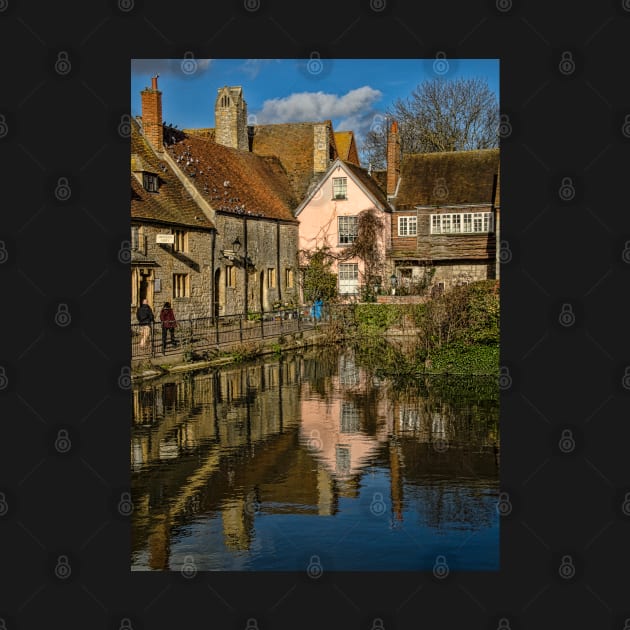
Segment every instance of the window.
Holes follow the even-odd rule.
[[[336,444],[336,473],[344,475],[350,473],[351,466],[350,449],[349,445],[343,444]]]
[[[174,251],[183,252],[188,252],[188,235],[186,231],[182,230],[175,230],[174,233],[174,246],[173,244]]]
[[[338,273],[339,283],[339,294],[354,294],[358,293],[358,263],[343,263],[339,265]]]
[[[158,192],[158,179],[157,175],[151,173],[143,172],[143,186],[147,191],[152,192]]]
[[[357,237],[358,227],[358,220],[356,216],[343,216],[338,218],[339,245],[354,243]]]
[[[478,213],[439,214],[431,215],[431,234],[470,233],[488,233],[493,232],[494,228],[493,223],[493,217],[491,212]]]
[[[132,226],[131,229],[131,249],[135,251],[139,249],[140,244],[139,237],[139,227],[137,226]]]
[[[294,286],[294,272],[292,268],[286,268],[285,271],[285,287],[288,288],[293,288]]]
[[[225,283],[226,287],[233,288],[236,286],[236,271],[233,265],[227,265],[225,272]]]
[[[347,177],[342,177],[338,178],[332,178],[333,190],[333,199],[347,199]]]
[[[360,425],[360,421],[358,409],[356,407],[352,402],[342,402],[340,421],[340,432],[345,433],[354,433],[359,431]]]
[[[272,289],[276,287],[276,269],[274,268],[268,268],[267,273],[267,288]]]
[[[189,278],[189,274],[173,274],[173,298],[185,298],[190,296]]]
[[[403,216],[398,218],[398,236],[417,236],[417,217],[413,216]]]

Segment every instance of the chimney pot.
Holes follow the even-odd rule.
[[[158,89],[158,85],[157,80],[159,75],[156,75],[151,78],[152,84],[152,90],[156,90]]]

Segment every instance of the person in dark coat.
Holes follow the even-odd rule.
[[[141,338],[140,343],[140,347],[144,347],[149,339],[151,334],[152,326],[155,318],[152,310],[148,303],[148,299],[145,298],[137,311],[137,318],[140,325]]]
[[[165,303],[160,313],[160,319],[162,323],[162,350],[164,354],[167,343],[167,334],[170,330],[170,340],[172,345],[177,347],[177,342],[175,338],[175,328],[177,324],[173,309],[172,308],[170,302],[165,302]]]

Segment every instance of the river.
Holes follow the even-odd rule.
[[[286,354],[252,362],[168,376],[134,384],[131,436],[132,570],[207,571],[304,571],[315,579],[327,571],[425,571],[440,566],[456,571],[497,571],[499,567],[499,406],[497,380],[480,377],[424,377],[404,380],[381,377],[373,369],[361,365],[351,349],[327,348]]]

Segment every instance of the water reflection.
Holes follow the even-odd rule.
[[[133,512],[132,517],[132,568],[138,570],[177,570],[192,556],[198,570],[305,570],[308,558],[317,553],[334,570],[430,570],[438,554],[447,556],[451,569],[498,570],[498,395],[496,383],[473,378],[463,382],[444,378],[402,384],[379,378],[359,364],[351,351],[319,350],[246,365],[168,377],[134,386],[131,455]]]

